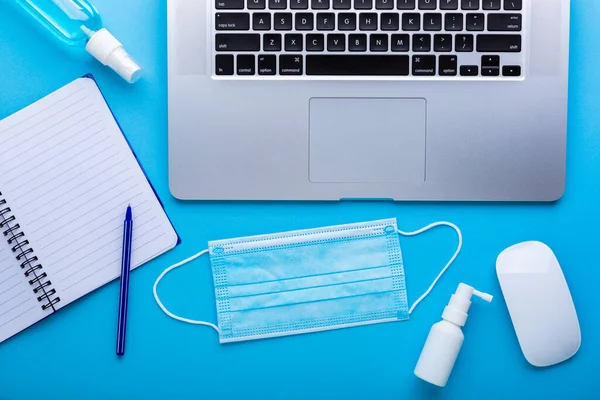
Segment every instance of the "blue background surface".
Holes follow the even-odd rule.
[[[446,399],[457,398],[597,398],[597,359],[600,355],[600,319],[598,315],[600,271],[600,250],[598,234],[600,191],[600,114],[599,95],[600,3],[596,0],[573,0],[570,105],[567,188],[564,198],[555,204],[434,204],[373,202],[341,203],[183,203],[169,195],[167,173],[166,1],[137,0],[94,0],[107,26],[145,68],[145,78],[131,87],[97,63],[70,58],[26,20],[5,9],[7,0],[0,3],[0,119],[86,73],[93,73],[160,196],[184,243],[175,250],[132,273],[127,353],[123,360],[115,357],[118,282],[108,285],[8,341],[0,345],[0,399],[67,398],[271,398],[286,399],[325,398]],[[207,240],[378,219],[397,216],[400,229],[411,230],[437,220],[449,220],[461,226],[465,239],[463,252],[430,296],[419,306],[409,321],[221,346],[213,329],[179,323],[162,314],[152,298],[152,284],[163,268],[206,247]],[[583,337],[579,354],[562,365],[542,370],[529,366],[521,354],[495,274],[495,258],[505,248],[522,240],[542,240],[553,248],[562,265],[578,310]],[[439,320],[444,306],[460,281],[497,296],[492,304],[475,300],[465,330],[465,343],[447,387],[441,390],[418,380],[412,372],[431,325]],[[188,317],[216,321],[209,260],[204,259],[170,274],[160,286],[161,297],[172,311]],[[423,292],[455,249],[456,235],[446,227],[402,241],[409,298],[411,302]]]

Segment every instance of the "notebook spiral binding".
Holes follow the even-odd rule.
[[[9,245],[11,250],[14,254],[30,284],[34,293],[38,295],[37,299],[41,304],[43,310],[51,309],[56,311],[54,306],[60,302],[60,297],[56,296],[56,289],[52,288],[52,284],[46,272],[43,271],[43,267],[40,263],[24,233],[7,203],[0,191],[0,231]]]

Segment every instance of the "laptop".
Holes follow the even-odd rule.
[[[172,195],[183,200],[315,200],[382,199],[422,201],[556,201],[565,189],[570,0],[168,0],[169,181]]]

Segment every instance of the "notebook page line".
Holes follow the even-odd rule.
[[[103,271],[112,266],[119,267],[120,258],[117,258],[112,261],[105,265],[105,266],[98,269],[91,274],[63,288],[64,291],[66,291],[77,285],[83,281],[90,278],[95,275]],[[138,251],[144,247],[150,244],[157,239],[165,235],[164,232],[156,236],[144,243],[144,244],[134,248],[134,251]],[[116,278],[114,276],[111,280]],[[81,271],[76,271],[79,272]]]
[[[13,286],[8,286],[1,292],[0,293],[0,297],[6,293],[10,292],[13,289],[19,286],[20,286],[20,282],[16,282]],[[19,295],[26,292],[26,290],[22,290],[21,292],[16,295]]]
[[[83,90],[83,88],[79,88],[79,89],[68,95],[60,100],[54,102],[45,108],[41,109],[38,113],[38,115],[43,113],[53,107],[56,106],[67,99],[79,93]],[[12,126],[0,132],[0,136],[1,135],[17,126],[18,126],[28,121],[28,119],[26,119],[18,122]],[[45,99],[48,100],[48,98]],[[21,110],[24,111],[26,110]]]
[[[40,125],[59,115],[61,113],[69,109],[73,106],[80,103],[88,97],[84,95],[84,97],[77,99],[73,102],[65,107],[50,115],[44,118],[33,125],[30,126],[18,133],[10,136],[9,140],[14,139],[22,134],[30,131],[31,129]],[[43,114],[38,113],[32,117],[23,120],[16,124],[16,126],[23,124],[27,122],[34,122],[35,118]],[[4,134],[13,128],[9,128],[4,131],[0,132],[0,135]],[[54,124],[49,127],[55,126]],[[57,124],[61,122],[60,120]]]
[[[32,139],[34,137],[44,137],[43,135],[47,133],[52,131],[51,128],[57,127],[57,126],[73,117],[78,114],[91,108],[93,104],[87,104],[72,114],[59,121],[52,125],[44,127],[39,132],[32,134],[32,131],[27,130],[22,132],[17,135],[13,136],[6,141],[9,141],[25,133],[31,134],[31,138],[25,138],[23,139],[12,147],[7,149],[1,153],[0,152],[0,157],[11,152],[18,147]],[[86,117],[59,132],[60,133],[65,131],[88,118],[90,116],[86,116]],[[96,114],[97,112],[96,110],[92,115]]]
[[[59,185],[48,193],[51,194],[58,191],[60,193],[50,200],[46,201],[46,205],[53,203],[65,197],[76,193],[75,189],[80,188],[85,188],[87,183],[92,184],[96,182],[93,179],[114,168],[122,164],[118,164],[110,167],[105,170],[99,171],[95,175],[91,176],[91,180],[85,179],[83,183],[74,182],[76,177],[81,177],[83,173]],[[37,202],[40,199],[36,196],[30,196],[32,197],[23,203],[23,208],[26,209],[30,205]],[[21,215],[26,216],[34,215],[34,212],[41,209],[37,207]],[[111,177],[117,176],[125,171],[125,166],[114,173]],[[74,187],[67,186],[66,183],[74,183]],[[96,185],[89,190],[93,190]],[[86,194],[84,192],[80,195]]]
[[[4,279],[2,280],[0,280],[0,285],[1,285],[15,277],[19,275],[18,271],[7,277],[1,277],[0,279]]]
[[[50,247],[55,247],[54,245],[70,236],[78,233],[82,229],[86,227],[89,223],[83,224],[76,228],[70,230],[67,234],[58,236],[54,234],[56,232],[50,232],[47,237],[58,237],[54,240],[49,242],[39,249],[44,250]],[[146,214],[152,210],[148,208],[137,216],[134,220],[134,222],[138,221],[141,216]],[[70,241],[61,248],[59,249],[63,249],[78,241],[82,239],[82,237],[78,238],[80,239]],[[122,226],[120,225],[113,230],[122,230]],[[53,255],[55,253],[50,253],[46,255],[49,256]],[[95,218],[91,222],[93,222],[101,216]],[[140,207],[138,206],[136,209]],[[54,249],[57,251],[58,249]]]
[[[3,322],[4,323],[0,323],[0,328],[12,322],[17,319],[22,317],[28,313],[34,310],[35,310],[36,306],[34,305],[29,308],[23,311],[19,314],[10,319]],[[0,337],[1,340],[3,338],[1,337]]]
[[[63,234],[59,234],[62,229],[68,228],[67,234],[74,231],[78,231],[81,229],[87,228],[95,223],[101,223],[103,218],[111,218],[111,221],[121,227],[122,223],[115,218],[122,215],[122,210],[126,205],[131,203],[135,196],[131,198],[125,198],[117,205],[107,211],[103,211],[101,214],[94,217],[90,220],[78,219],[83,222],[77,226],[72,226],[70,222],[66,223],[59,227],[56,227],[53,231],[47,232],[42,236],[40,238],[45,242],[49,238],[53,238],[57,237],[64,241],[65,235]],[[40,247],[40,250],[48,247],[44,242],[44,245]],[[144,203],[133,203],[137,204],[141,205]]]
[[[32,172],[33,172],[45,164],[46,160],[42,160],[39,164],[35,164],[31,162],[27,161],[20,165],[14,168],[21,170],[21,176],[17,175],[13,178],[9,180],[7,180],[5,184],[7,185],[11,183],[15,180]],[[61,151],[55,156],[54,155],[54,160],[62,155],[69,155],[69,150],[73,149],[95,137],[93,136],[89,136],[78,142],[74,142],[71,146]],[[109,139],[108,137],[103,137],[100,141],[92,143],[87,147],[74,154],[71,158],[77,157],[85,152]],[[30,169],[25,170],[20,166],[27,165]],[[69,158],[67,161],[71,159]]]
[[[79,237],[79,239],[74,240],[63,246],[64,247],[57,248],[51,253],[45,255],[49,258],[65,249],[71,245],[75,245],[76,244],[80,247],[84,247],[89,245],[97,240],[104,239],[106,236],[117,233],[117,232],[122,230],[122,227],[118,227],[111,230],[96,238],[89,242],[83,244],[79,243],[85,237]],[[151,218],[139,224],[136,222],[140,221],[134,219],[134,224],[139,227],[145,226],[150,222],[156,220],[152,216]],[[54,273],[61,271],[59,270]],[[55,244],[58,240],[54,242]],[[46,248],[50,246],[45,246]]]
[[[45,182],[38,186],[34,186],[26,192],[21,194],[14,193],[15,198],[19,199],[39,190],[44,187],[48,185],[54,185],[54,189],[61,189],[64,184],[68,183],[73,180],[86,174],[90,170],[119,155],[116,153],[104,159],[103,159],[92,165],[86,167],[86,169],[71,177],[67,180],[63,182],[52,180]],[[113,168],[118,165],[110,165],[107,169],[102,172]]]
[[[75,211],[79,210],[87,205],[93,209],[98,207],[94,205],[96,204],[85,203],[80,206],[71,210],[71,212],[67,212],[61,216],[56,216],[55,219],[44,224],[36,230],[41,231],[46,228],[51,227],[58,221],[64,221],[64,223],[59,229],[68,225],[70,226],[71,223],[76,221],[81,218],[81,214],[75,214]],[[138,185],[136,185],[125,189],[121,192],[116,195],[115,198],[135,189]],[[68,220],[64,217],[68,215],[72,215],[76,216],[72,219]],[[82,214],[83,215],[87,215],[87,212]],[[108,203],[104,203],[103,205]]]
[[[66,163],[62,162],[64,163],[57,163],[51,167],[50,168],[46,168],[43,172],[36,174],[34,178],[28,180],[30,183],[39,179],[54,171],[62,166]],[[52,158],[53,163],[57,162],[56,161],[56,158]],[[7,185],[11,182],[6,181],[5,185],[9,186]],[[75,168],[80,165],[76,165],[70,168]],[[21,177],[24,177],[26,174],[23,173]],[[74,160],[73,156],[70,160]],[[99,131],[95,133],[98,133],[102,131],[102,130]],[[53,149],[54,148],[58,146],[57,144],[57,146],[53,146]],[[77,136],[77,134],[73,136],[73,137]],[[51,148],[47,150],[51,150],[52,148]],[[68,159],[67,162],[69,161]]]
[[[69,264],[61,268],[53,270],[53,276],[55,277],[64,271],[68,270],[75,265],[80,263],[88,257],[97,253],[105,249],[109,246],[120,246],[123,237],[119,236],[118,237],[108,242],[102,243],[101,242],[100,247],[94,248],[86,248],[87,252],[79,258],[73,261]],[[136,236],[134,231],[134,240],[138,240],[140,236]],[[76,252],[68,254],[70,256],[74,256],[78,253]],[[142,236],[150,232],[150,230],[147,232],[143,233]]]
[[[101,186],[101,185],[110,181],[110,179],[106,179],[102,182],[101,182],[89,189],[83,189],[85,190],[82,194],[75,190],[67,194],[64,194],[56,198],[51,202],[45,203],[52,212],[52,215],[55,219],[47,223],[43,223],[45,217],[49,217],[50,214],[39,208],[24,215],[35,219],[40,223],[39,228],[42,229],[55,222],[64,218],[69,215],[72,215],[81,208],[87,206],[92,206],[86,199],[92,198],[101,203],[103,199],[102,194],[106,193]],[[61,201],[56,201],[70,194],[72,198],[81,198],[81,204]],[[129,177],[111,186],[111,189],[116,189],[131,181]],[[122,169],[118,171],[112,176],[113,180],[127,170]],[[67,208],[65,212],[59,214],[59,210],[63,210]],[[135,186],[133,186],[127,189],[131,189]]]
[[[0,317],[18,308],[24,304],[32,300],[28,298],[26,298],[26,299],[8,309],[3,310],[3,311],[4,312],[0,313]],[[4,305],[8,304],[11,301],[20,297],[18,296],[16,296],[4,302]]]
[[[25,151],[20,153],[16,150],[19,146],[15,146],[15,150],[12,152],[16,155],[8,159],[0,165],[0,167],[5,167],[13,170],[20,165],[9,165],[12,161],[19,159],[19,161],[29,160],[39,158],[44,154],[45,156],[48,151],[57,147],[82,133],[81,131],[76,131],[71,135],[65,138],[61,141],[46,149],[43,144],[51,140],[75,127],[77,125],[73,125],[63,131],[58,132],[52,136],[43,140],[42,142],[32,144],[27,146]],[[92,127],[102,121],[95,121],[84,129],[87,129]],[[42,150],[37,154],[29,154],[32,150]]]

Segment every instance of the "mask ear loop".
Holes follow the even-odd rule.
[[[160,300],[157,291],[157,287],[159,283],[166,274],[175,269],[194,260],[207,253],[208,253],[208,249],[206,249],[184,260],[165,269],[160,275],[155,282],[153,288],[153,293],[155,300],[164,313],[174,319],[184,322],[192,324],[208,326],[214,329],[219,333],[221,332],[218,327],[214,324],[209,322],[189,319],[178,316],[172,313],[168,310],[166,308]]]
[[[458,243],[456,251],[429,287],[412,305],[409,310],[409,316],[413,312],[416,307],[432,290],[442,276],[450,266],[454,262],[461,250],[463,241],[461,232],[459,228],[454,223],[443,221],[433,223],[413,232],[405,232],[398,229],[397,230],[398,233],[405,236],[414,236],[438,226],[447,226],[452,228],[456,231],[458,238]]]

